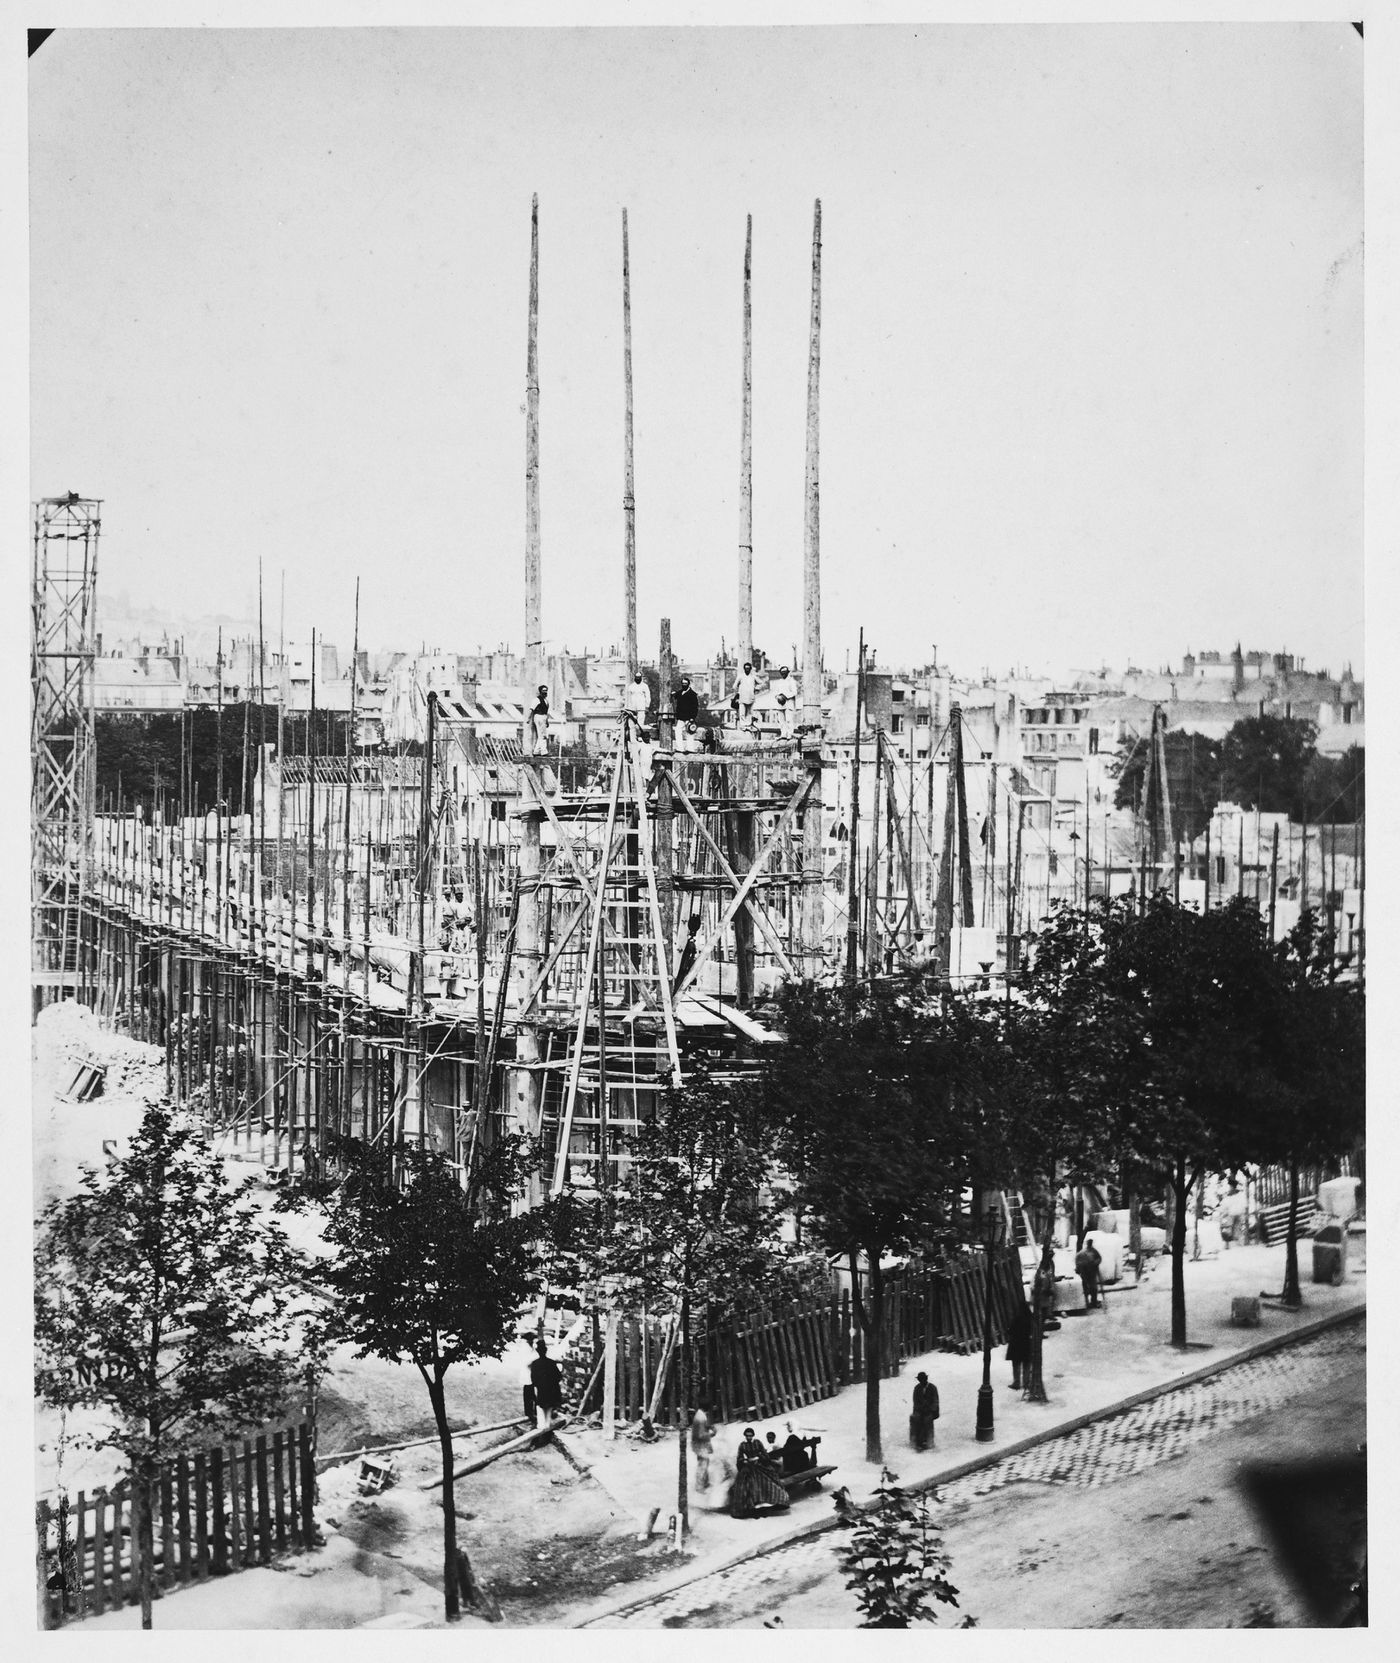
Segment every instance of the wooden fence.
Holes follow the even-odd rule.
[[[275,1553],[313,1546],[315,1486],[312,1421],[305,1421],[164,1463],[160,1474],[153,1517],[154,1581],[156,1593],[271,1561]],[[39,1500],[36,1518],[42,1625],[49,1628],[139,1600],[131,1487],[125,1479],[111,1488]]]
[[[691,1364],[694,1375],[694,1400],[714,1403],[722,1420],[763,1419],[800,1410],[867,1378],[867,1342],[853,1309],[849,1289],[824,1295],[808,1294],[772,1300],[738,1313],[707,1309],[698,1314],[692,1331]],[[987,1272],[985,1255],[979,1253],[935,1267],[905,1267],[886,1275],[882,1376],[897,1376],[903,1359],[939,1350],[965,1353],[981,1349]],[[680,1420],[678,1365],[667,1319],[624,1317],[617,1324],[614,1411],[619,1422],[639,1421],[657,1399],[657,1370],[666,1371],[655,1420],[665,1426]],[[1023,1298],[1020,1260],[1015,1248],[995,1249],[992,1260],[992,1342],[1004,1345],[1015,1303]],[[588,1359],[580,1357],[566,1378],[566,1393],[577,1402],[587,1385],[586,1411],[602,1404],[603,1377],[596,1348]]]

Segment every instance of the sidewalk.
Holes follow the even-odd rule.
[[[1109,1286],[1103,1310],[1063,1318],[1060,1330],[1046,1337],[1044,1372],[1049,1403],[1033,1406],[1012,1389],[1003,1345],[992,1352],[996,1437],[990,1444],[975,1441],[975,1413],[983,1358],[937,1353],[906,1360],[898,1376],[881,1382],[881,1416],[885,1460],[904,1484],[921,1487],[973,1462],[1110,1408],[1137,1394],[1161,1388],[1317,1321],[1366,1305],[1365,1260],[1353,1260],[1342,1287],[1311,1283],[1311,1244],[1298,1246],[1304,1305],[1295,1313],[1265,1306],[1259,1328],[1235,1328],[1230,1321],[1231,1297],[1282,1289],[1284,1247],[1243,1246],[1185,1266],[1188,1350],[1180,1353],[1169,1346],[1171,1261],[1158,1257],[1140,1283]],[[791,1415],[753,1423],[759,1436],[772,1429],[782,1443],[788,1419],[797,1430],[821,1435],[820,1461],[837,1465],[822,1494],[797,1500],[786,1514],[742,1521],[701,1507],[691,1490],[691,1535],[673,1570],[646,1583],[648,1597],[825,1522],[832,1512],[830,1490],[844,1484],[857,1502],[871,1494],[880,1472],[865,1460],[865,1385],[860,1383]],[[626,1435],[606,1444],[599,1431],[565,1434],[568,1451],[641,1527],[652,1507],[660,1507],[659,1529],[676,1510],[677,1456],[674,1430],[650,1445]],[[920,1454],[907,1444],[908,1403],[916,1374],[922,1368],[938,1387],[942,1406],[935,1447]],[[572,1624],[586,1623],[619,1603],[616,1595],[574,1610]],[[715,1447],[732,1457],[743,1426],[726,1424],[717,1431]]]

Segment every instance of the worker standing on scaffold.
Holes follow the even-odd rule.
[[[641,672],[637,671],[624,693],[624,712],[636,725],[640,737],[644,739],[649,737],[648,726],[648,717],[651,705],[651,691]]]
[[[547,754],[549,723],[549,703],[547,686],[541,684],[537,689],[537,701],[530,711],[530,741],[529,754],[533,756]]]

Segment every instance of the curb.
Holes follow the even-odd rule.
[[[1228,1356],[1045,1429],[933,1475],[914,1480],[902,1486],[907,1493],[919,1494],[958,1480],[1058,1438],[1068,1436],[1096,1422],[1111,1419],[1149,1401],[1216,1376],[1236,1366],[1309,1339],[1328,1330],[1366,1318],[1367,1306],[1363,1303],[1314,1320],[1280,1334],[1261,1339]],[[695,1582],[840,1527],[843,1520],[833,1516],[796,1527],[761,1544],[673,1574],[673,1580],[657,1581],[645,1595],[635,1595],[561,1625],[567,1628],[582,1628],[637,1611]]]

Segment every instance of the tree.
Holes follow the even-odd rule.
[[[1180,1347],[1187,1345],[1184,1269],[1188,1196],[1206,1173],[1250,1157],[1279,1088],[1276,1053],[1279,976],[1265,926],[1254,902],[1235,897],[1224,908],[1201,914],[1159,892],[1140,913],[1127,897],[1105,913],[1101,959],[1093,973],[1101,983],[1101,1010],[1119,1038],[1099,1084],[1114,1104],[1120,1143],[1139,1168],[1164,1172],[1174,1198],[1171,1342]]]
[[[1079,1182],[1100,1177],[1112,1166],[1125,1169],[1117,1087],[1140,1035],[1129,1013],[1112,999],[1104,974],[1106,927],[1110,914],[1102,902],[1083,909],[1057,906],[1034,938],[1028,966],[1020,979],[1019,997],[1005,1005],[1001,1046],[1006,1062],[995,1088],[1003,1156],[1023,1194],[1044,1197],[1044,1232],[1038,1278],[1045,1295],[1037,1298],[1028,1396],[1035,1402],[1046,1402],[1043,1369],[1043,1326],[1053,1274],[1055,1202],[1063,1173]]]
[[[1272,1137],[1274,1154],[1290,1171],[1290,1197],[1283,1292],[1285,1303],[1296,1306],[1302,1303],[1297,1250],[1300,1165],[1325,1162],[1354,1149],[1365,1133],[1365,997],[1357,986],[1336,982],[1330,941],[1310,908],[1276,951],[1283,986],[1273,1043],[1279,1085],[1263,1134]]]
[[[1220,797],[1221,742],[1188,730],[1168,729],[1163,738],[1172,811],[1177,835],[1187,842],[1203,834]],[[1116,763],[1117,783],[1114,799],[1115,807],[1137,810],[1141,802],[1149,752],[1147,740],[1140,738],[1122,744]]]
[[[923,1493],[916,1499],[897,1486],[897,1475],[885,1468],[871,1507],[850,1514],[845,1520],[852,1537],[838,1549],[840,1563],[864,1619],[860,1628],[907,1628],[918,1622],[937,1621],[931,1600],[956,1607],[958,1590],[947,1577],[952,1564],[940,1536],[934,1533],[929,1494]]]
[[[963,1190],[987,1183],[992,1164],[989,1121],[981,1091],[978,1007],[966,998],[949,995],[942,1002],[922,977],[910,975],[833,990],[808,983],[785,988],[778,1002],[787,1040],[765,1060],[765,1095],[780,1129],[779,1154],[793,1181],[795,1200],[825,1248],[846,1258],[852,1277],[852,1307],[866,1342],[866,1460],[883,1464],[879,1395],[883,1361],[885,1296],[882,1260],[888,1256],[959,1239],[967,1227],[959,1209]],[[861,1260],[865,1263],[867,1290],[862,1289]]]
[[[1354,824],[1364,812],[1364,749],[1352,746],[1338,759],[1315,753],[1305,769],[1300,792],[1299,811],[1310,821],[1322,823]]]
[[[643,1125],[627,1146],[627,1175],[611,1192],[599,1217],[589,1257],[591,1274],[650,1303],[669,1303],[677,1314],[680,1417],[678,1432],[678,1513],[684,1530],[688,1528],[687,1429],[692,1406],[690,1342],[691,1318],[695,1303],[730,1304],[763,1285],[779,1264],[778,1201],[771,1188],[773,1131],[751,1093],[717,1085],[701,1072],[682,1087],[660,1092],[654,1118]]]
[[[1221,744],[1221,797],[1249,808],[1300,816],[1304,804],[1304,780],[1315,752],[1317,729],[1313,723],[1292,718],[1266,715],[1245,718],[1235,723]]]
[[[255,1177],[233,1184],[192,1123],[177,1122],[168,1104],[149,1108],[127,1154],[102,1172],[85,1167],[78,1193],[49,1203],[38,1220],[35,1309],[37,1391],[54,1408],[95,1410],[108,1422],[87,1437],[94,1447],[117,1449],[130,1465],[143,1628],[150,1628],[153,1591],[153,1504],[163,1462],[210,1439],[240,1435],[286,1410],[316,1359],[305,1347],[302,1307],[294,1291],[306,1264],[276,1221],[258,1209]]]
[[[395,1363],[412,1362],[425,1382],[439,1439],[443,1478],[445,1614],[449,1622],[460,1616],[452,1440],[446,1410],[445,1379],[453,1364],[500,1355],[517,1330],[520,1309],[539,1287],[537,1245],[561,1220],[551,1206],[509,1217],[503,1202],[521,1190],[536,1153],[526,1139],[513,1136],[497,1140],[478,1162],[464,1184],[455,1169],[432,1150],[409,1147],[399,1152],[400,1182],[386,1154],[354,1142],[344,1145],[345,1179],[330,1201],[324,1239],[337,1251],[318,1273],[336,1297],[319,1330],[324,1343],[349,1342],[360,1358],[371,1354]]]

